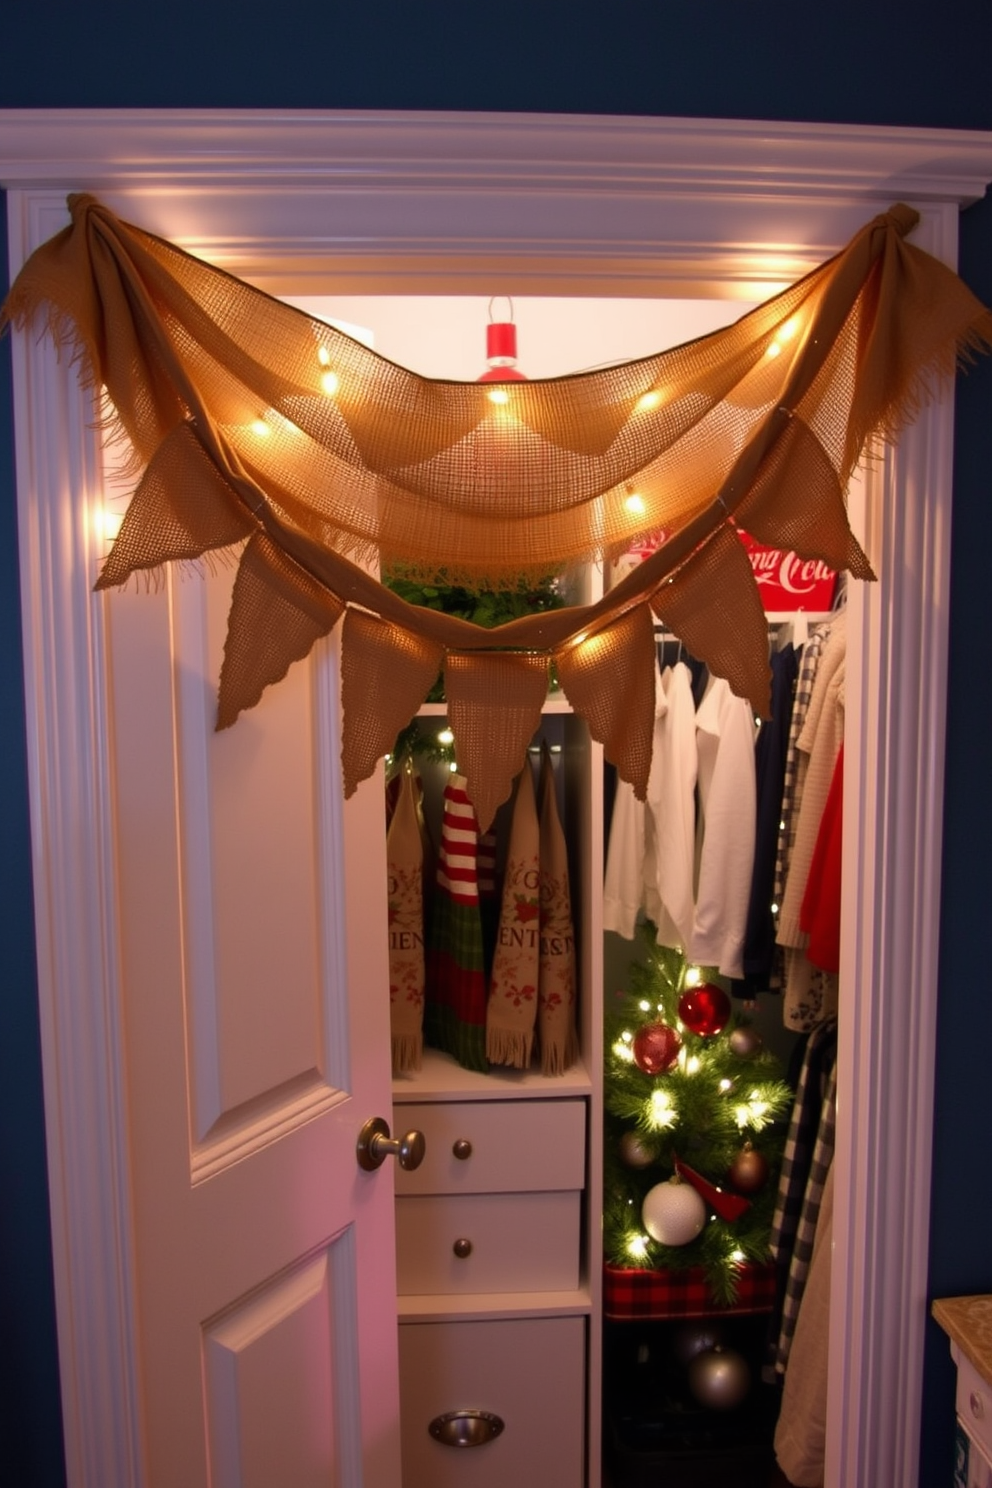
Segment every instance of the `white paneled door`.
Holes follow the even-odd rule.
[[[377,777],[346,804],[340,790],[337,660],[331,644],[295,668],[235,728],[217,735],[212,725],[233,571],[222,565],[214,573],[178,575],[107,598],[108,711],[133,1213],[140,1408],[149,1488],[399,1488],[393,1181],[389,1163],[372,1174],[358,1169],[356,1134],[369,1115],[390,1116],[382,786]]]

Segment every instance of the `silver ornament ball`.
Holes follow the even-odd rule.
[[[623,1163],[628,1167],[634,1169],[643,1169],[649,1167],[654,1160],[656,1155],[654,1151],[636,1131],[627,1131],[622,1135],[619,1145],[620,1156]]]
[[[689,1365],[688,1382],[691,1393],[700,1404],[715,1410],[728,1410],[736,1408],[745,1400],[750,1388],[750,1371],[747,1362],[741,1354],[730,1348],[715,1347],[698,1354]]]
[[[702,1198],[690,1184],[671,1180],[656,1185],[645,1195],[642,1205],[642,1222],[649,1235],[660,1244],[676,1247],[687,1244],[697,1237],[704,1227],[707,1219],[707,1208]]]
[[[682,1323],[675,1333],[672,1340],[672,1351],[678,1363],[687,1367],[697,1355],[712,1350],[723,1343],[725,1334],[719,1323],[707,1320]]]

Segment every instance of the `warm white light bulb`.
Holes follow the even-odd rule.
[[[769,358],[775,358],[781,353],[782,347],[780,342],[776,339],[769,344],[766,354]]]
[[[698,1056],[692,1055],[687,1059],[685,1068],[688,1075],[693,1075],[699,1071],[700,1063]]]
[[[330,364],[330,352],[325,346],[319,346],[317,352],[318,362],[325,367]]]
[[[508,404],[510,398],[510,394],[505,388],[499,387],[494,387],[488,391],[488,397],[491,402],[497,405],[504,405]]]
[[[640,493],[634,492],[626,497],[624,503],[625,509],[633,514],[640,515],[646,511],[646,504],[644,498]]]
[[[647,1253],[647,1245],[644,1237],[640,1235],[636,1235],[631,1237],[627,1242],[626,1248],[629,1255],[635,1259],[643,1259]]]
[[[322,390],[327,396],[332,397],[338,392],[340,384],[337,374],[332,371],[327,371],[322,374],[320,381]]]
[[[454,740],[453,731],[449,728],[444,728],[437,734],[438,743],[446,746],[451,744]]]
[[[662,401],[662,393],[657,390],[650,390],[641,396],[638,400],[635,406],[635,411],[639,412],[648,411],[658,406]]]
[[[640,1010],[644,1012],[648,1012],[651,1010],[651,1006],[649,1002],[645,1000],[641,1000],[638,1005]]]
[[[123,522],[123,514],[113,512],[104,507],[99,509],[96,516],[98,535],[103,539],[111,542],[115,540],[119,533]]]
[[[628,1062],[633,1062],[633,1052],[631,1046],[621,1040],[617,1040],[612,1047],[615,1056]]]
[[[699,984],[701,974],[699,968],[694,966],[687,967],[685,978],[685,984],[690,987]]]
[[[250,426],[251,432],[260,438],[268,437],[271,433],[270,427],[264,418],[259,417],[253,421]]]

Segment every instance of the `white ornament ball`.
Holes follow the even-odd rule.
[[[697,1237],[704,1227],[707,1219],[707,1208],[702,1198],[690,1184],[670,1180],[652,1187],[645,1196],[642,1206],[642,1220],[645,1229],[654,1240],[662,1244],[675,1247],[687,1244]]]
[[[735,1408],[743,1402],[750,1390],[750,1369],[744,1357],[733,1349],[717,1347],[697,1354],[689,1366],[688,1381],[690,1391],[699,1403],[711,1409],[726,1410]]]

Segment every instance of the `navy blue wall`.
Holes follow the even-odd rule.
[[[513,110],[799,119],[992,129],[992,4],[987,0],[836,0],[830,5],[793,0],[603,1],[503,0],[283,0],[277,7],[252,0],[174,0],[167,6],[137,7],[132,0],[37,0],[4,9],[0,107],[268,106]],[[992,1213],[977,1154],[987,1149],[987,1068],[992,1042],[992,997],[984,936],[991,907],[992,786],[980,665],[986,654],[992,431],[992,366],[982,366],[961,384],[958,403],[953,552],[952,649],[930,1295],[992,1290]],[[31,904],[8,357],[0,359],[0,938],[4,950],[0,986],[0,1482],[15,1488],[57,1488],[64,1483],[51,1290]],[[929,1325],[921,1488],[942,1488],[950,1481],[951,1368],[943,1335]],[[967,281],[992,305],[992,204],[987,200],[963,214],[962,267]]]

